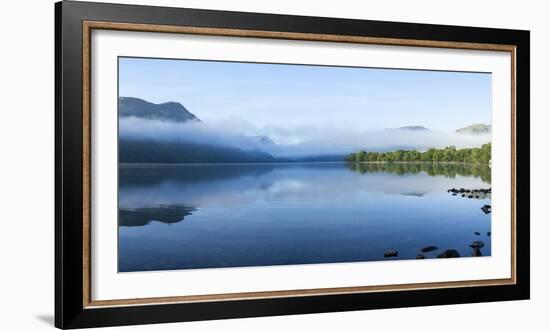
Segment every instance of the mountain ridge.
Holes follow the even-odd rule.
[[[487,124],[477,123],[460,128],[455,131],[456,133],[465,134],[482,134],[491,133],[492,129],[492,126]]]
[[[420,125],[409,125],[407,126],[403,126],[395,128],[386,128],[386,131],[398,130],[417,131],[429,131],[429,129],[424,126]]]
[[[168,102],[156,104],[136,97],[119,97],[119,117],[135,117],[143,119],[178,122],[195,121],[199,121],[201,120],[184,107],[181,103],[175,102]]]

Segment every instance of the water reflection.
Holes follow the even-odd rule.
[[[481,165],[454,163],[418,163],[404,162],[382,163],[348,163],[346,164],[349,169],[361,173],[386,172],[398,175],[415,174],[423,172],[431,176],[435,176],[440,175],[449,178],[454,178],[458,175],[463,176],[469,176],[479,178],[484,182],[489,183],[491,182],[491,170],[489,166],[485,165]]]
[[[127,209],[119,208],[119,226],[143,226],[148,224],[152,221],[156,221],[168,224],[180,222],[187,216],[196,211],[196,208],[192,207],[176,205],[160,205],[157,207],[131,209]]]
[[[491,232],[491,214],[479,211],[489,200],[458,198],[447,191],[452,187],[464,187],[470,189],[490,189],[490,169],[479,166],[426,164],[396,164],[364,163],[358,164],[328,163],[294,164],[174,165],[120,165],[119,173],[119,271],[133,271],[297,264],[428,258],[435,258],[446,250],[455,250],[460,256],[491,255],[490,236],[485,237],[485,246],[473,248],[468,245],[480,237],[473,233]],[[399,251],[387,258],[383,255],[390,250]]]

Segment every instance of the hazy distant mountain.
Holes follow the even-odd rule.
[[[266,136],[265,136],[262,135],[254,137],[263,145],[273,145],[276,143],[273,140]]]
[[[414,131],[429,131],[429,129],[423,126],[415,125],[411,126],[404,126],[396,128],[388,128],[385,130],[397,130]]]
[[[200,121],[195,115],[190,112],[182,105],[176,102],[169,102],[158,104],[151,103],[139,98],[131,97],[119,97],[119,117],[135,117],[143,119],[160,120],[176,122],[183,122],[191,120]]]
[[[456,130],[456,133],[467,134],[484,134],[491,133],[491,125],[481,124],[474,124]]]

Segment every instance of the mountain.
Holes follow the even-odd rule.
[[[119,97],[119,117],[135,117],[143,119],[160,120],[164,121],[181,122],[190,121],[188,120],[200,121],[195,115],[190,112],[182,105],[176,102],[168,102],[159,104],[155,104],[135,97]]]
[[[140,138],[121,138],[119,142],[119,162],[124,163],[236,163],[240,162],[247,163],[274,162],[275,158],[268,153],[258,150],[247,150],[214,144],[185,141],[162,141]],[[135,117],[148,120],[159,120],[180,123],[190,121],[201,122],[198,118],[179,103],[171,102],[156,104],[134,97],[119,97],[119,118]],[[273,143],[266,137],[258,137],[263,144]]]
[[[481,124],[474,124],[456,130],[456,133],[465,134],[486,134],[491,133],[492,128],[491,125]]]
[[[265,136],[262,135],[254,137],[261,143],[259,144],[266,145],[273,145],[276,143],[273,140],[266,136]]]
[[[415,131],[429,131],[429,129],[423,126],[415,125],[411,126],[404,126],[396,128],[388,128],[385,130],[398,130]]]

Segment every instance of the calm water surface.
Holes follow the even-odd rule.
[[[491,214],[482,213],[481,207],[491,204],[489,195],[471,199],[446,192],[451,188],[477,189],[490,187],[490,168],[480,166],[449,164],[393,164],[295,163],[291,164],[186,165],[121,165],[119,171],[119,272],[138,271],[342,262],[415,259],[421,248],[431,245],[438,246],[437,250],[425,253],[426,258],[433,258],[446,249],[455,249],[463,256],[472,256],[472,249],[468,246],[474,241],[483,241],[486,245],[479,250],[483,256],[490,256]],[[390,249],[398,251],[398,257],[384,258],[384,252]]]

